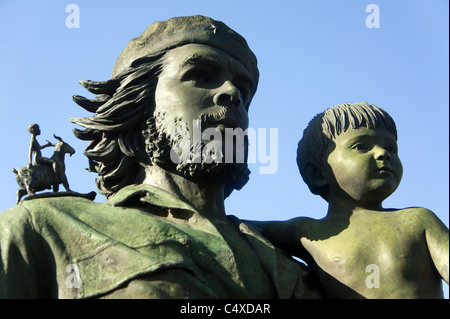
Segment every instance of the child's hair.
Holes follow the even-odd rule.
[[[34,123],[35,124],[30,124],[27,129],[28,129],[28,132],[32,134],[36,133],[39,129],[39,125]]]
[[[363,102],[358,103],[347,103],[334,106],[315,116],[309,123],[306,129],[304,130],[302,139],[298,142],[297,158],[297,162],[301,175],[303,179],[310,189],[312,193],[316,194],[327,200],[328,186],[316,187],[309,179],[305,172],[306,164],[311,163],[319,169],[322,169],[326,154],[333,139],[350,128],[356,129],[360,127],[364,127],[372,129],[377,128],[383,128],[388,130],[397,139],[397,129],[394,121],[388,113],[379,107]]]

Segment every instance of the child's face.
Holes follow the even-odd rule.
[[[354,200],[362,204],[381,205],[382,201],[392,194],[398,186],[402,176],[403,170],[401,162],[398,156],[396,139],[390,132],[383,128],[373,129],[362,127],[357,129],[349,129],[338,136],[334,139],[335,147],[328,156],[327,161],[328,165],[324,172],[325,177],[329,185],[329,196],[345,196],[342,191],[348,195]]]
[[[34,126],[30,129],[30,133],[36,135],[40,135],[41,132],[39,126],[37,125],[35,126]]]

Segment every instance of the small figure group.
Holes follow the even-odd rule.
[[[41,132],[38,124],[32,124],[27,128],[31,135],[31,139],[28,156],[28,165],[12,171],[16,174],[16,179],[20,187],[17,193],[17,204],[25,194],[34,195],[36,191],[41,191],[47,189],[53,188],[53,193],[58,192],[59,186],[62,183],[66,190],[71,193],[65,172],[64,155],[68,153],[71,155],[75,153],[74,149],[59,137],[54,135],[58,141],[55,145],[49,141],[45,144],[41,146],[38,142],[36,138]],[[50,146],[56,147],[53,156],[48,158],[42,156],[41,150]]]
[[[40,145],[37,140],[36,137],[41,134],[40,128],[38,124],[30,124],[28,127],[28,131],[31,135],[29,154],[28,156],[29,160],[28,168],[30,168],[34,165],[38,165],[39,164],[52,166],[54,172],[58,177],[58,168],[55,160],[48,158],[42,156],[41,150],[47,147],[56,145],[47,140],[45,145]]]

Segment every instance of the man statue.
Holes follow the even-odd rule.
[[[107,197],[106,203],[95,203],[83,198],[71,197],[55,197],[27,200],[0,214],[0,297],[7,298],[235,298],[314,298],[321,297],[310,274],[288,255],[276,248],[254,228],[225,213],[224,200],[234,189],[239,189],[247,182],[249,173],[246,163],[202,160],[173,161],[172,151],[181,136],[175,132],[186,132],[192,142],[191,149],[207,147],[209,142],[202,139],[200,145],[194,145],[196,125],[200,122],[202,129],[212,128],[221,133],[229,129],[248,128],[248,108],[256,89],[259,76],[256,59],[243,38],[221,22],[201,16],[175,18],[152,24],[138,37],[130,41],[117,60],[111,79],[104,82],[82,81],[81,85],[98,96],[94,100],[73,96],[79,105],[96,114],[88,118],[72,118],[73,122],[85,128],[74,131],[77,137],[90,142],[85,153],[89,160],[89,169],[98,173],[97,182],[98,190]]]

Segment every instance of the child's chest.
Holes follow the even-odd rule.
[[[370,276],[377,276],[381,280],[387,281],[391,278],[404,278],[408,276],[414,277],[419,271],[426,271],[426,266],[421,269],[422,261],[428,259],[428,252],[426,243],[425,234],[418,229],[414,222],[402,220],[398,222],[392,219],[378,219],[374,220],[353,221],[342,231],[327,238],[316,240],[302,239],[302,244],[311,255],[319,268],[327,274],[351,287],[367,286],[367,281]]]

